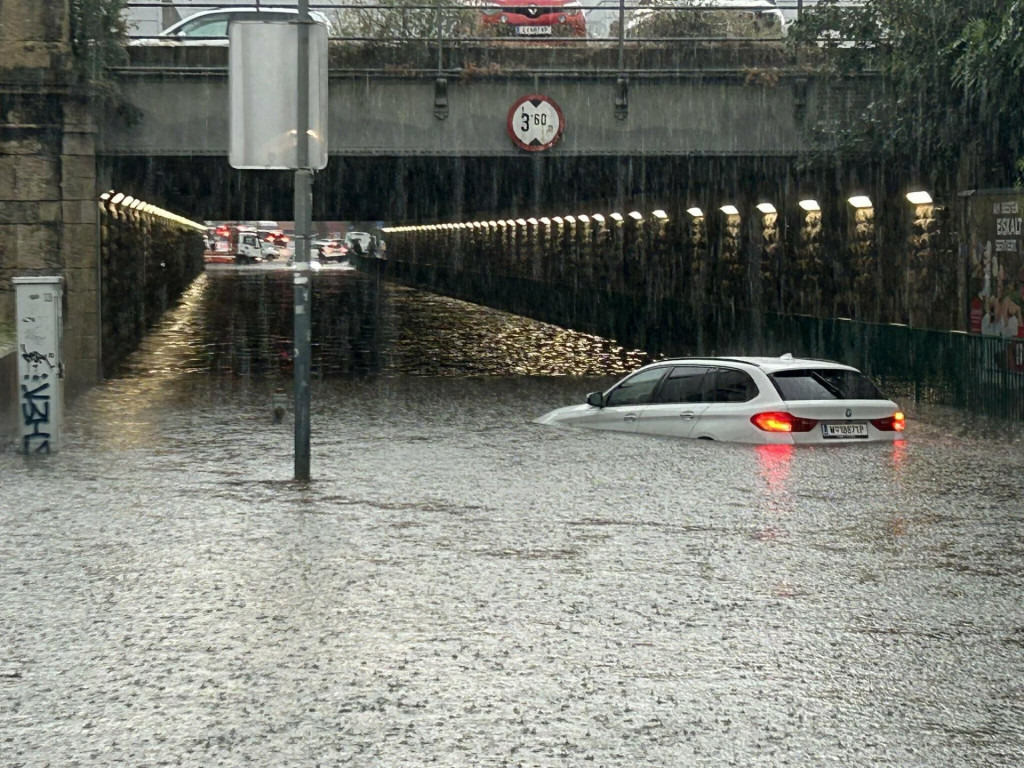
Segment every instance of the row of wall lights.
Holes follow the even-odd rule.
[[[559,225],[580,223],[587,224],[592,220],[603,224],[606,220],[606,215],[599,213],[589,215],[584,214],[523,219],[492,220],[482,221],[387,227],[381,230],[386,233],[471,229],[536,226],[540,224],[547,226],[553,223]],[[644,221],[644,216],[638,211],[631,211],[627,215],[617,212],[609,213],[607,217],[618,223],[623,222],[627,216],[638,223]],[[669,217],[664,210],[658,209],[651,212],[652,219],[665,222]]]
[[[926,191],[915,191],[906,194],[907,201],[915,205],[929,205],[933,203],[931,195]],[[848,204],[857,209],[865,209],[875,207],[869,196],[861,195],[856,195],[848,198]],[[800,200],[798,204],[801,209],[807,212],[817,212],[821,210],[820,204],[816,200],[808,198]],[[777,209],[772,203],[764,202],[755,206],[763,214],[777,213]],[[739,215],[739,210],[735,205],[727,204],[718,208],[721,212],[731,216]],[[705,215],[702,209],[698,207],[690,207],[686,212],[695,218],[701,218]]]
[[[100,200],[132,210],[166,219],[181,225],[205,232],[206,228],[204,225],[165,210],[156,206],[120,192],[111,190],[100,195]]]
[[[606,220],[605,214],[596,213],[590,215],[584,214],[523,219],[513,219],[389,227],[382,229],[386,233],[399,232],[450,230],[454,229],[512,227],[542,224],[546,226],[552,223],[560,224],[588,223],[592,220],[603,224]],[[934,201],[928,191],[914,191],[906,194],[907,201],[915,205],[930,205]],[[873,208],[874,204],[868,196],[862,195],[848,197],[848,204],[857,209]],[[808,198],[799,201],[798,206],[806,212],[817,212],[821,210],[820,204],[814,199]],[[761,202],[755,207],[763,214],[777,213],[777,209],[771,202]],[[735,205],[725,204],[718,209],[729,216],[739,216],[739,210]],[[701,208],[695,206],[687,209],[687,213],[694,218],[702,218],[706,215]],[[652,212],[652,217],[663,222],[669,218],[664,210],[659,209]],[[612,212],[607,217],[618,223],[624,222],[625,217],[620,212]],[[631,211],[626,215],[637,222],[645,220],[639,211]]]

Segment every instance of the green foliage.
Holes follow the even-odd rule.
[[[1024,142],[1019,127],[1024,121],[1024,101],[1018,97],[1024,64],[1024,4],[1021,0],[867,0],[859,7],[844,6],[840,0],[823,0],[820,5],[807,10],[790,31],[790,44],[803,61],[815,62],[822,72],[846,76],[858,71],[877,72],[882,78],[883,90],[864,111],[862,121],[852,133],[841,137],[844,148],[902,162],[950,185],[967,182],[985,186],[1006,186],[1020,179],[1019,159],[1024,153]]]
[[[127,63],[127,46],[128,36],[124,13],[128,0],[69,0],[70,20],[70,43],[73,71],[79,82],[87,86],[85,92],[95,101],[98,110],[114,110],[125,120],[134,120],[134,110],[124,102],[110,73],[110,68]]]
[[[107,81],[107,68],[126,63],[127,30],[123,13],[127,5],[127,0],[70,0],[70,41],[74,70],[83,81],[95,84]]]
[[[735,9],[714,9],[701,7],[710,4],[709,0],[695,0],[683,8],[673,0],[653,0],[634,13],[628,27],[629,37],[656,38],[781,38],[782,29],[777,16],[757,13],[740,12]],[[618,23],[614,25],[617,34]]]
[[[393,0],[387,3],[374,0],[364,8],[355,7],[333,10],[322,8],[318,9],[327,16],[339,37],[379,41],[383,40],[402,41],[421,39],[433,39],[437,37],[439,22],[445,37],[462,36],[474,33],[480,16],[480,10],[455,4],[452,0],[442,0],[429,8],[430,2],[423,0]]]

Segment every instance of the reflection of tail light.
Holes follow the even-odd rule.
[[[784,433],[795,432],[809,432],[814,428],[817,422],[814,420],[797,417],[787,412],[764,412],[753,415],[749,420],[760,429],[767,432],[780,432]]]
[[[889,431],[902,432],[905,428],[905,415],[901,412],[897,411],[892,415],[885,418],[872,420],[871,424],[880,431]]]

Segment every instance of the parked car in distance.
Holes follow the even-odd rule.
[[[369,233],[357,231],[350,231],[345,235],[344,242],[349,251],[357,255],[368,255],[371,250],[371,246],[373,242],[373,237]]]
[[[582,37],[586,35],[586,18],[580,0],[536,0],[532,2],[525,0],[486,0],[481,21],[484,32],[489,32],[498,36],[547,38],[552,37]]]
[[[298,10],[294,7],[261,7],[237,6],[200,11],[166,28],[157,37],[138,37],[129,41],[133,45],[189,44],[198,45],[228,45],[228,25],[235,21],[292,21],[297,18]],[[310,11],[310,18],[328,28],[328,34],[332,34],[332,26],[324,15],[317,11]]]
[[[897,404],[883,395],[869,377],[852,367],[833,361],[795,358],[788,354],[778,357],[721,357],[668,359],[642,367],[603,392],[589,393],[585,403],[556,409],[535,420],[540,424],[575,426],[664,437],[695,438],[757,444],[831,444],[892,441],[903,438],[905,419]]]
[[[318,250],[319,260],[324,263],[335,262],[341,262],[347,257],[348,251],[347,245],[340,239],[327,240]]]

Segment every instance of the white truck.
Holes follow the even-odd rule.
[[[264,254],[258,234],[254,231],[239,231],[233,234],[230,251],[234,254],[235,263],[241,265],[258,263],[263,260]]]

